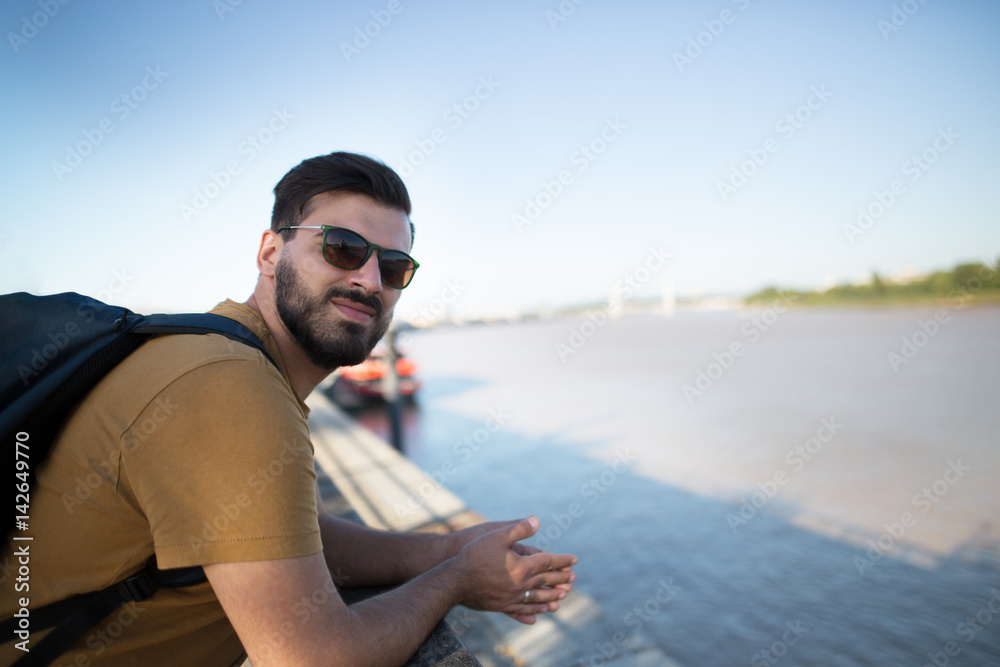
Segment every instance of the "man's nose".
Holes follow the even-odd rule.
[[[352,272],[351,277],[351,284],[369,293],[375,294],[382,291],[382,285],[377,253],[373,251],[362,266]]]

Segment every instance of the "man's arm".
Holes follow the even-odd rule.
[[[358,523],[331,515],[326,509],[317,486],[317,511],[325,559],[337,586],[388,586],[400,584],[434,567],[456,554],[464,543],[454,545],[451,537],[443,535],[387,532],[373,529]]]
[[[575,557],[542,553],[521,556],[511,546],[537,531],[538,519],[531,518],[487,533],[468,543],[458,554],[394,590],[349,607],[339,598],[322,554],[280,560],[204,565],[205,572],[255,667],[267,665],[395,665],[407,660],[451,607],[461,604],[478,609],[524,615],[543,613],[566,593],[558,587],[568,582]],[[531,602],[523,603],[524,590],[531,590]]]

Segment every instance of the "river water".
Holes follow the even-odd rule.
[[[1000,665],[1000,308],[950,305],[883,309],[807,309],[627,316],[615,321],[576,319],[433,330],[408,334],[407,349],[418,364],[424,385],[418,406],[405,412],[406,453],[490,519],[539,515],[543,528],[532,541],[550,550],[578,554],[578,587],[594,597],[625,634],[642,632],[685,665]],[[361,419],[378,432],[386,429],[376,416]],[[611,638],[594,637],[596,659]]]

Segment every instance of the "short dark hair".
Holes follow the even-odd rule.
[[[396,172],[380,161],[364,155],[346,152],[336,152],[329,154],[306,159],[289,171],[274,188],[275,200],[271,221],[271,228],[274,232],[285,226],[300,225],[305,216],[305,207],[313,196],[326,192],[351,192],[366,195],[382,206],[402,211],[409,217],[411,210],[411,203],[406,187]],[[297,230],[287,230],[282,233],[287,240]],[[410,225],[411,247],[415,230],[411,220]]]

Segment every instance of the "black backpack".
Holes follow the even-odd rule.
[[[4,449],[2,469],[6,480],[14,479],[11,497],[15,513],[4,520],[4,545],[13,533],[13,551],[30,548],[30,495],[36,472],[47,457],[56,436],[71,410],[112,368],[151,337],[166,334],[218,334],[258,349],[274,364],[258,338],[238,321],[210,313],[141,315],[72,292],[42,297],[22,292],[0,296],[0,434]],[[148,599],[160,586],[184,586],[206,581],[201,567],[159,570],[153,557],[142,571],[101,591],[79,595],[36,609],[22,609],[29,617],[25,622],[17,616],[0,622],[0,643],[28,638],[26,627],[33,633],[58,625],[15,665],[45,665],[58,657],[90,629],[122,604]]]

